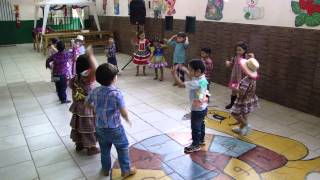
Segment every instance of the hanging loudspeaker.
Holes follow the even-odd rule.
[[[165,30],[168,31],[172,31],[173,29],[173,16],[166,16],[165,19]]]
[[[186,19],[185,32],[194,33],[195,33],[196,27],[196,17],[194,16],[187,16]]]

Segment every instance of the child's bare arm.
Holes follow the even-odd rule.
[[[171,41],[175,38],[177,37],[177,35],[173,35],[168,41],[170,42]]]
[[[132,125],[128,117],[128,113],[126,108],[120,108],[120,111],[121,115],[130,126]]]
[[[181,80],[178,76],[176,72],[177,70],[177,68],[173,68],[172,74],[175,81],[176,83],[177,81],[178,86],[181,87],[185,87],[185,85],[183,81],[181,81]],[[184,71],[189,77],[189,72],[186,67],[182,66],[181,68],[180,66],[180,70]]]

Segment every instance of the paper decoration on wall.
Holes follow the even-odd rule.
[[[247,0],[247,7],[244,8],[244,17],[249,20],[253,20],[260,19],[264,17],[264,8],[262,7],[257,7],[257,5],[259,1],[260,0]]]
[[[224,0],[208,0],[205,16],[206,19],[213,20],[221,20],[223,17],[223,13],[222,15],[224,6]]]
[[[107,0],[103,0],[103,2],[102,6],[104,15],[106,15],[106,14]]]
[[[297,1],[292,1],[291,4],[292,9],[295,14],[297,15],[295,19],[295,26],[298,27],[305,25],[311,27],[319,26],[320,24],[320,0],[301,0]]]
[[[166,4],[166,14],[167,16],[171,16],[175,14],[176,13],[175,6],[176,0],[165,0]]]
[[[155,18],[161,18],[162,16],[162,12],[164,8],[164,5],[163,0],[152,0],[152,8],[154,15]]]
[[[119,0],[114,0],[114,15],[120,15],[120,7]]]

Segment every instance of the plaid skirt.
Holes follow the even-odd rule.
[[[258,101],[258,97],[256,96],[253,97],[245,100],[241,100],[237,99],[231,110],[231,113],[234,114],[247,114],[252,112],[257,108],[259,107]]]

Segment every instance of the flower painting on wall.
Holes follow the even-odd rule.
[[[250,20],[255,20],[260,19],[264,17],[264,9],[263,7],[259,7],[257,6],[259,1],[260,0],[247,0],[247,7],[244,8],[244,13],[245,13],[244,15],[245,19]]]
[[[206,19],[213,20],[217,20],[217,21],[222,19],[223,17],[224,0],[208,0],[205,16]]]
[[[166,14],[167,16],[171,16],[175,14],[176,12],[175,6],[176,0],[165,0],[166,4]]]
[[[301,0],[297,1],[292,1],[291,3],[292,11],[297,15],[295,19],[295,25],[296,27],[300,27],[304,25],[311,27],[319,26],[320,24],[320,0]]]

